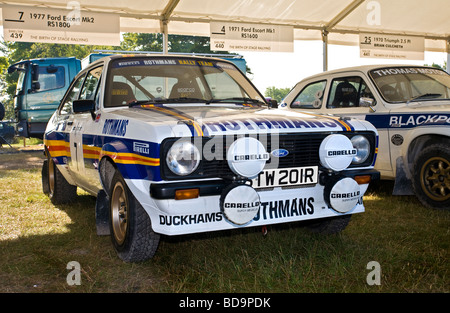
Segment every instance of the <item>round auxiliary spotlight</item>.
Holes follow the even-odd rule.
[[[324,198],[328,205],[336,211],[340,213],[345,213],[353,209],[357,204],[361,196],[360,185],[352,178],[348,177],[340,179],[335,179],[330,181],[325,185],[324,194]]]
[[[226,218],[226,219],[235,224],[239,225],[243,225],[251,221],[255,217],[259,210],[260,206],[260,198],[255,189],[248,185],[232,184],[225,188],[220,199],[220,207]]]
[[[351,163],[353,159],[357,152],[349,138],[343,135],[339,134],[333,134],[326,137],[322,142],[319,149],[319,155],[321,163],[323,166],[334,171],[341,171],[347,168]]]
[[[227,161],[230,168],[237,175],[251,179],[256,177],[263,169],[267,160],[269,160],[270,156],[267,152],[263,144],[257,139],[250,137],[241,137],[231,144],[227,153]]]

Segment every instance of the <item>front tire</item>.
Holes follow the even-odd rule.
[[[110,224],[110,232],[113,245],[118,254],[119,258],[126,262],[140,262],[152,258],[156,252],[160,239],[160,235],[154,232],[152,228],[150,219],[147,213],[141,205],[130,191],[119,171],[116,170],[111,182],[110,197],[110,214],[109,218]]]
[[[77,196],[77,186],[69,184],[62,174],[58,169],[52,158],[48,157],[43,163],[42,172],[42,182],[43,192],[48,195],[52,203],[56,205],[69,203],[75,200]]]
[[[433,144],[426,148],[418,154],[414,164],[413,185],[416,196],[423,205],[429,208],[446,210],[450,210],[450,147],[445,144]]]

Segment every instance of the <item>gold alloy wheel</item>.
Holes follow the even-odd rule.
[[[432,157],[426,161],[423,165],[421,169],[420,178],[421,187],[428,197],[435,201],[447,201],[450,197],[450,163],[447,159],[440,157]]]
[[[127,231],[128,219],[128,201],[125,186],[119,180],[114,187],[111,200],[111,207],[112,223],[113,233],[116,241],[120,246],[125,240]]]

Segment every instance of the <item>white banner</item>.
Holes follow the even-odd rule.
[[[111,14],[84,12],[80,10],[79,3],[71,0],[68,4],[68,10],[25,6],[2,6],[3,18],[4,40],[13,41],[54,43],[69,44],[100,45],[111,45],[116,46],[120,44],[120,20],[119,15]]]
[[[292,26],[267,25],[261,24],[227,23],[214,22],[210,22],[210,46],[211,50],[226,51],[243,51],[266,52],[294,52],[294,34]]]
[[[406,60],[424,60],[425,39],[422,37],[375,34],[367,34],[362,33],[360,36],[360,57],[365,58],[401,59]]]

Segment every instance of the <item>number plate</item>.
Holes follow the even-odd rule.
[[[252,186],[255,188],[280,187],[281,186],[294,186],[299,185],[316,184],[318,181],[318,166],[313,166],[311,167],[305,167],[291,168],[277,169],[265,170],[260,173],[256,178],[252,180]]]

